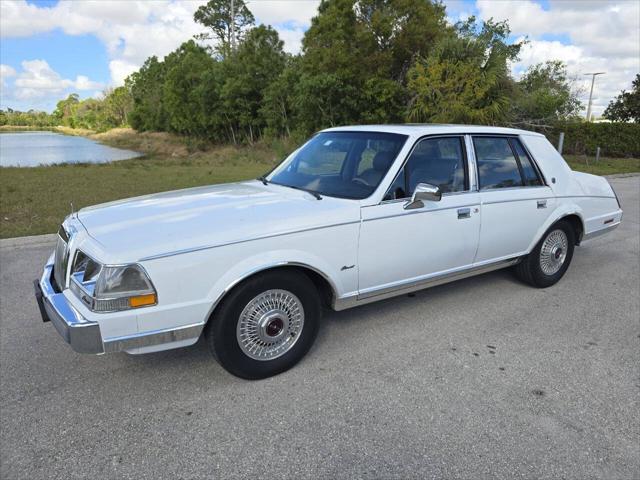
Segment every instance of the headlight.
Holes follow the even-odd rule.
[[[71,290],[92,310],[98,312],[109,312],[149,306],[157,304],[157,294],[151,281],[142,267],[136,264],[117,266],[103,266],[78,250],[72,269],[71,282]]]

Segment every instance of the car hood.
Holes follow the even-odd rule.
[[[201,187],[149,195],[99,205],[82,209],[78,213],[78,218],[93,241],[81,247],[99,260],[110,264],[132,262],[187,250],[211,247],[325,226],[359,220],[359,202],[328,197],[318,200],[309,193],[273,184],[264,185],[257,181]]]

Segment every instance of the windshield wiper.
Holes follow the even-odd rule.
[[[322,196],[318,193],[314,191],[307,190],[303,190],[312,195],[318,200],[322,200]]]
[[[318,200],[322,200],[322,196],[317,192],[300,187],[290,185],[282,184],[277,184],[287,187],[298,190],[303,191],[310,194],[316,198]]]
[[[266,175],[263,175],[259,177],[256,179],[260,181],[264,184],[262,185],[268,185],[269,181],[266,179]]]

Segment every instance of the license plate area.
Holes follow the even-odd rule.
[[[50,320],[45,308],[44,304],[44,300],[43,293],[38,280],[34,280],[34,284],[35,294],[36,299],[41,316],[43,322],[49,322]]]

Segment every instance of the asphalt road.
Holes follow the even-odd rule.
[[[640,479],[640,348],[639,261],[640,177],[612,180],[625,208],[623,224],[616,232],[579,246],[565,279],[551,289],[537,290],[517,282],[508,271],[497,272],[344,312],[329,314],[309,355],[293,370],[265,381],[249,382],[232,377],[213,361],[202,341],[190,348],[142,356],[119,354],[88,356],[73,353],[50,325],[41,323],[32,291],[32,279],[38,276],[51,247],[0,248],[0,359],[1,387],[0,478],[7,479],[128,478],[137,479],[180,478],[510,478]]]

